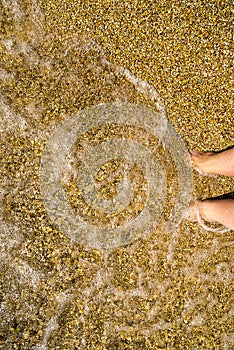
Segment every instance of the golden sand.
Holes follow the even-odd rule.
[[[233,53],[232,49],[231,1],[152,1],[140,0],[120,1],[18,0],[14,2],[3,1],[1,10],[3,18],[1,33],[1,76],[2,94],[0,109],[1,147],[0,191],[1,199],[1,275],[0,348],[5,349],[64,349],[107,350],[136,349],[189,349],[232,349],[234,345],[233,330],[233,252],[232,247],[233,231],[223,235],[203,230],[198,224],[183,220],[176,232],[163,232],[159,229],[146,240],[141,240],[107,253],[72,241],[52,224],[47,215],[41,197],[38,174],[44,145],[57,125],[81,109],[115,100],[132,102],[155,108],[155,102],[140,92],[121,74],[117,75],[112,66],[102,66],[103,57],[115,66],[128,68],[133,75],[148,82],[158,91],[167,110],[167,118],[190,149],[219,151],[234,144],[231,85]],[[194,172],[194,197],[206,198],[233,191],[234,179],[220,176],[215,178],[201,176]],[[116,193],[115,183],[102,188],[102,195],[107,199]],[[101,177],[116,168],[116,161],[102,168]],[[172,163],[168,179],[172,183],[176,173]],[[170,212],[170,199],[176,191],[176,183],[167,199]],[[66,190],[78,196],[71,182]],[[82,209],[82,202],[72,204]],[[87,214],[95,222],[92,212]]]

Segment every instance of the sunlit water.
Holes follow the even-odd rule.
[[[2,329],[0,345],[3,349],[137,349],[141,346],[145,349],[212,349],[215,342],[218,349],[230,349],[233,344],[231,325],[232,311],[229,297],[232,291],[231,241],[216,235],[212,236],[197,225],[182,220],[190,203],[193,189],[191,166],[185,145],[168,121],[163,103],[155,89],[123,67],[117,67],[107,60],[102,49],[89,37],[67,37],[61,42],[58,37],[47,36],[43,29],[43,15],[35,2],[30,15],[34,25],[32,31],[22,38],[21,31],[24,27],[24,13],[17,1],[3,1],[4,9],[13,14],[16,36],[7,35],[3,42],[7,66],[1,71],[3,90],[1,98],[2,164],[1,177],[1,269],[2,295],[0,312]]]

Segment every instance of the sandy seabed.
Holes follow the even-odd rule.
[[[234,178],[201,176],[192,170],[186,150],[191,149],[219,151],[234,144],[234,121],[232,113],[231,78],[233,61],[231,19],[231,1],[126,1],[1,0],[1,65],[0,128],[1,132],[0,207],[1,266],[0,273],[0,348],[4,350],[18,349],[105,350],[137,349],[210,350],[214,349],[229,350],[234,348],[233,319],[233,231],[223,234],[206,231],[197,223],[182,219],[191,199],[197,197],[203,199],[233,192]],[[129,113],[130,126],[122,116],[115,124],[108,116],[109,107],[105,111],[106,125],[95,124],[100,118],[100,106],[110,106],[135,106],[152,111],[140,120],[136,111]],[[66,198],[72,211],[83,219],[82,240],[70,229],[69,234],[60,224],[59,201]],[[62,183],[64,198],[54,190],[53,179],[48,177],[49,186],[42,187],[40,173],[43,158],[48,175],[52,158],[51,174]],[[79,134],[65,158],[60,157],[69,145],[70,117],[78,115]],[[98,199],[93,209],[89,177],[91,169],[94,173]],[[147,205],[151,211],[159,210],[158,223],[154,227],[155,215],[144,215]],[[45,190],[50,192],[50,198],[55,199],[49,216]],[[83,190],[78,185],[80,165],[83,170]],[[57,128],[63,125],[66,131],[59,141]],[[100,168],[93,165],[100,157],[104,157]],[[152,193],[160,198],[154,208]],[[87,153],[93,162],[83,164]],[[107,143],[116,148],[108,153]],[[108,239],[108,231],[112,235],[106,246],[101,248]],[[51,139],[55,140],[51,149],[47,146]],[[121,228],[131,228],[121,236]],[[139,156],[133,164],[131,157]],[[148,119],[151,112],[155,119]],[[88,112],[94,108],[95,114]],[[154,178],[155,168],[158,175]]]

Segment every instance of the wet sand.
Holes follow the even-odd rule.
[[[233,282],[233,230],[223,235],[204,230],[199,224],[184,220],[171,231],[166,231],[163,225],[124,246],[107,250],[97,249],[74,240],[57,228],[46,211],[40,187],[39,171],[45,145],[58,125],[83,109],[106,103],[132,103],[145,106],[165,116],[189,149],[218,151],[234,145],[234,134],[230,78],[232,74],[231,27],[231,6],[229,2],[187,1],[174,2],[122,1],[37,1],[3,2],[3,19],[1,48],[2,66],[0,73],[2,89],[0,105],[1,153],[0,185],[1,207],[1,279],[0,344],[3,349],[165,349],[230,349],[234,346],[232,310]],[[167,221],[178,198],[180,177],[177,169],[174,150],[166,144],[157,150],[158,158],[166,172],[167,193],[162,218]],[[193,171],[193,192],[191,197],[205,198],[218,196],[233,191],[234,179],[226,177],[204,177]],[[112,128],[108,131],[94,130],[83,135],[73,150],[74,154],[82,153],[86,146],[92,145],[119,133],[129,139],[143,142],[149,148],[154,146],[157,140],[131,130],[118,131]],[[114,161],[106,163],[98,174],[102,197],[107,200],[116,196],[116,183],[122,182],[120,163]],[[65,187],[68,200],[90,223],[107,223],[107,219],[88,208],[80,198],[74,175]],[[137,199],[143,198],[148,188],[144,174],[135,167],[130,178],[139,183],[134,188]],[[128,218],[122,216],[120,222],[136,218],[143,208],[139,199],[128,211]],[[180,197],[183,207],[188,203]]]

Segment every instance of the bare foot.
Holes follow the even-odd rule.
[[[215,174],[213,173],[212,173],[210,167],[210,163],[212,163],[211,157],[212,157],[217,153],[213,152],[204,152],[189,150],[191,151],[189,151],[194,168],[200,173],[204,174]]]
[[[226,200],[216,200],[208,199],[203,201],[197,200],[191,205],[187,214],[186,218],[191,221],[199,221],[199,217],[204,220],[208,222],[217,222],[234,231],[234,200],[230,199]]]
[[[202,219],[206,221],[209,221],[207,217],[205,215],[204,211],[202,207],[202,202],[204,202],[205,201],[197,200],[191,204],[189,208],[187,215],[186,213],[186,218],[191,221],[198,221],[198,213]]]
[[[230,148],[232,149],[228,149],[221,152],[204,152],[190,151],[191,158],[192,162],[194,165],[195,169],[199,171],[200,173],[205,174],[211,175],[212,174],[228,176],[234,176],[234,148]]]

